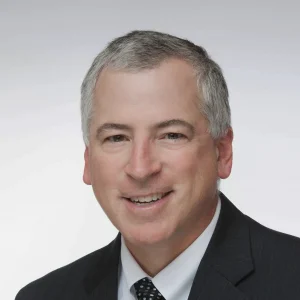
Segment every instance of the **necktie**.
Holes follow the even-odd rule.
[[[146,277],[136,282],[134,285],[136,291],[137,299],[140,300],[166,300],[156,288],[152,282],[149,278]]]

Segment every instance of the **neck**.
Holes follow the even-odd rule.
[[[140,266],[149,276],[153,278],[155,276],[169,264],[186,249],[200,236],[210,223],[215,213],[217,202],[218,201],[214,201],[213,204],[207,212],[206,210],[206,214],[199,218],[200,222],[196,225],[192,226],[192,229],[187,230],[183,230],[177,233],[172,239],[153,245],[142,246],[133,244],[126,240],[125,241],[127,247],[132,255]]]

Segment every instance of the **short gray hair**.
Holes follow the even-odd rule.
[[[199,108],[204,117],[208,120],[208,131],[213,139],[217,139],[225,135],[231,126],[231,115],[228,97],[229,97],[226,83],[219,65],[210,58],[205,49],[187,40],[183,39],[164,33],[152,31],[133,31],[125,35],[117,38],[110,42],[104,50],[98,54],[94,60],[83,81],[81,88],[81,117],[83,137],[85,144],[89,146],[89,134],[90,124],[92,119],[94,91],[97,80],[101,72],[105,68],[111,68],[115,70],[125,70],[129,72],[136,72],[157,67],[164,61],[171,58],[176,58],[184,60],[192,65],[197,75],[197,84],[199,92]]]

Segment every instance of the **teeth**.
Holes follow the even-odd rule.
[[[138,197],[130,198],[131,201],[136,203],[140,202],[141,203],[147,203],[161,199],[165,194],[161,194],[163,193],[159,194],[155,194],[151,196],[145,197]]]

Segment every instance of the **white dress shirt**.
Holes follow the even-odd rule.
[[[121,252],[119,270],[118,300],[137,300],[133,284],[137,281],[145,277],[150,278],[155,286],[164,297],[167,300],[187,300],[189,295],[196,272],[214,231],[218,220],[221,208],[221,202],[219,198],[215,213],[213,218],[208,226],[198,238],[183,252],[174,260],[162,270],[153,278],[144,272],[129,251],[125,244],[123,236],[121,239]]]

